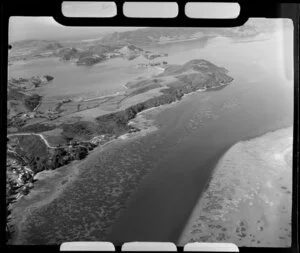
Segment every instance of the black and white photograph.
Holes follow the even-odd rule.
[[[79,241],[108,241],[117,246],[133,241],[173,242],[177,247],[193,242],[214,242],[233,243],[240,247],[291,247],[292,207],[292,181],[294,102],[293,22],[289,18],[251,18],[241,27],[128,27],[120,26],[70,27],[61,25],[51,16],[14,16],[9,18],[9,35],[7,101],[6,203],[7,209],[6,238],[9,245],[59,245],[64,242]],[[65,10],[76,11],[76,7],[71,4]],[[110,6],[103,5],[103,12],[110,11]]]

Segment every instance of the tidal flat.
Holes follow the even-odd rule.
[[[291,247],[292,183],[293,128],[289,127],[268,133],[260,137],[247,141],[240,142],[232,146],[221,159],[214,170],[210,181],[195,207],[179,241],[180,246],[194,241],[211,242],[231,242],[240,247]]]

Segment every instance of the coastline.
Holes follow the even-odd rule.
[[[269,151],[267,146],[262,150],[257,143],[262,136],[275,132],[280,128],[292,124],[292,91],[282,88],[286,83],[278,56],[275,52],[290,56],[293,38],[284,29],[292,29],[292,25],[280,24],[275,29],[273,24],[262,20],[236,29],[217,29],[212,35],[210,30],[186,34],[184,28],[164,29],[157,28],[127,32],[118,31],[102,41],[84,44],[80,41],[37,41],[12,44],[13,50],[9,50],[10,57],[21,61],[10,61],[8,68],[13,76],[28,77],[36,72],[47,73],[50,68],[57,80],[52,86],[37,89],[44,97],[35,109],[36,113],[20,114],[20,120],[24,118],[26,128],[19,127],[17,119],[8,132],[40,133],[43,141],[58,149],[51,149],[55,170],[45,170],[36,174],[23,196],[12,204],[16,206],[13,221],[15,225],[14,245],[27,244],[36,245],[59,244],[64,241],[108,240],[113,226],[118,225],[119,217],[129,210],[125,220],[115,231],[120,238],[169,241],[176,243],[186,224],[189,228],[185,235],[193,240],[237,241],[239,245],[263,246],[272,232],[277,243],[289,245],[289,232],[288,221],[288,203],[291,191],[288,178],[284,184],[274,185],[271,173],[254,180],[251,176],[262,175],[254,168],[264,160],[262,169],[276,167],[276,162],[269,164],[269,160],[282,161],[281,153]],[[193,90],[185,86],[180,90],[171,89],[163,92],[154,87],[177,80],[173,74],[156,78],[154,74],[164,72],[157,67],[165,60],[171,74],[173,65],[175,70],[196,56],[214,62],[222,69],[228,68],[235,80],[234,85],[224,88],[221,82],[215,83],[215,88],[182,93]],[[8,151],[9,160],[16,161],[23,148],[40,160],[39,146],[45,146],[37,136],[19,137],[9,141],[8,146],[19,138],[20,145],[8,148],[17,152],[14,156]],[[55,51],[65,59],[77,54],[73,48],[80,53],[89,50],[83,63],[88,64],[99,60],[93,53],[108,52],[106,60],[96,64],[94,69],[88,66],[76,66],[76,60],[64,61],[48,57],[44,58],[46,50]],[[26,168],[7,162],[7,170],[17,182],[24,182],[27,168],[38,171],[43,163],[32,166],[25,160]],[[96,143],[83,159],[70,162],[69,157],[80,157],[74,147],[85,145]],[[180,78],[186,83],[198,83],[201,77],[193,78],[193,72],[188,69]],[[29,54],[31,49],[42,48],[40,56],[23,61],[21,56]],[[24,110],[17,103],[9,102],[12,114]],[[284,197],[277,211],[282,212],[279,218],[272,211],[280,197]],[[137,80],[137,90],[130,90],[125,83]],[[205,193],[207,198],[202,206],[195,205]],[[289,71],[291,57],[287,57],[284,63]],[[280,52],[275,49],[282,44],[282,34],[286,38]],[[104,116],[98,125],[92,122],[106,114],[108,121]],[[242,183],[253,183],[253,189],[247,189]],[[144,103],[147,98],[156,97],[165,94],[160,98]],[[279,37],[272,35],[273,29],[281,33]],[[134,68],[140,64],[141,68],[149,64],[147,70]],[[10,184],[17,193],[23,189]],[[117,57],[120,47],[125,57]],[[30,146],[30,139],[40,145]],[[253,164],[247,166],[242,162],[248,160]],[[284,221],[281,225],[276,222],[283,217]],[[221,167],[226,173],[217,174]],[[268,42],[263,41],[264,30]],[[146,87],[153,88],[144,94]],[[199,93],[206,90],[218,92]],[[131,193],[138,194],[134,203],[134,197]],[[175,93],[178,100],[172,100]],[[145,55],[140,53],[140,49],[144,50]],[[274,154],[266,157],[264,153]],[[257,190],[257,181],[261,184]],[[194,208],[195,215],[190,216]],[[240,168],[244,173],[238,174]],[[292,75],[288,75],[292,83]]]
[[[22,244],[22,227],[25,222],[26,224],[27,217],[31,215],[32,212],[49,204],[60,196],[68,186],[72,185],[80,175],[80,170],[85,168],[85,164],[89,162],[89,160],[93,160],[94,156],[97,156],[109,146],[124,141],[128,142],[144,136],[157,130],[152,121],[147,119],[139,114],[134,125],[141,127],[140,131],[131,133],[127,133],[109,141],[91,150],[86,158],[82,160],[75,160],[66,165],[50,171],[41,171],[35,175],[36,182],[34,183],[34,187],[29,194],[21,198],[13,204],[12,211],[11,220],[8,225],[13,230],[11,239],[9,240],[8,244],[14,245],[18,244]]]
[[[150,111],[157,110],[163,110],[174,106],[182,101],[186,98],[193,95],[193,94],[208,91],[212,90],[211,91],[223,88],[225,86],[229,84],[223,84],[218,87],[209,89],[205,88],[196,90],[192,92],[183,94],[183,95],[180,99],[176,99],[176,100],[170,103],[164,104],[162,104],[158,106],[154,106],[152,107],[137,113],[136,118],[138,115],[142,115],[145,113],[152,112]],[[130,124],[132,123],[130,123],[132,120],[128,123]]]
[[[120,118],[124,117],[126,123],[122,122],[121,127],[124,127],[125,133],[120,131],[112,136],[113,139],[97,147],[91,152],[90,151],[87,158],[77,162],[72,162],[68,165],[57,168],[55,171],[51,172],[44,171],[34,176],[40,179],[34,186],[35,189],[14,204],[12,209],[12,219],[16,219],[10,223],[16,225],[16,230],[22,231],[21,225],[24,224],[28,216],[32,211],[40,208],[50,203],[59,196],[67,186],[77,178],[80,165],[88,161],[93,156],[92,153],[99,153],[105,147],[111,143],[119,141],[136,139],[135,137],[143,136],[153,131],[157,131],[157,126],[153,125],[153,121],[146,119],[143,115],[151,110],[159,107],[164,109],[175,104],[180,102],[185,95],[192,94],[199,91],[200,92],[211,89],[202,89],[199,85],[196,87],[190,87],[183,90],[172,89],[171,87],[163,94],[161,96],[149,99],[129,107],[121,112],[110,113],[115,117],[112,121],[120,122]],[[232,77],[224,76],[224,82],[218,81],[211,83],[212,89],[218,89],[221,87],[226,85],[232,81]],[[99,120],[99,124],[106,124],[107,117],[109,114],[96,118]],[[135,127],[141,131],[131,132],[132,128],[128,125],[135,125]],[[17,235],[21,233],[16,232],[16,239],[12,239],[13,244],[14,243],[19,240]],[[34,134],[40,136],[47,145],[47,140],[40,134]],[[70,176],[74,180],[65,180]],[[108,97],[115,96],[116,94],[105,96],[103,97]],[[55,177],[57,182],[52,182]],[[22,217],[17,214],[22,213]],[[75,173],[72,171],[74,166]],[[13,135],[18,135],[17,133]]]
[[[70,170],[70,168],[74,167],[68,176],[74,179],[67,184],[64,184],[64,187],[54,188],[47,194],[43,200],[38,200],[38,202],[30,203],[27,208],[32,209],[30,208],[36,209],[48,204],[60,195],[63,191],[69,184],[75,180],[79,173],[78,171],[81,164],[85,163],[89,158],[90,160],[94,152],[98,154],[108,145],[114,143],[118,141],[128,141],[133,140],[137,138],[142,137],[150,133],[158,130],[153,121],[146,118],[144,114],[150,113],[154,111],[154,114],[158,113],[162,110],[172,107],[179,103],[185,98],[197,92],[203,92],[209,89],[199,89],[189,93],[183,94],[182,98],[169,103],[151,107],[151,108],[138,112],[134,118],[128,122],[128,126],[129,125],[137,128],[141,130],[136,132],[130,133],[126,133],[115,138],[97,147],[90,151],[86,158],[82,160],[75,160],[68,164],[51,171],[44,170],[34,175],[34,179],[40,179],[44,182],[46,187],[52,184],[46,181],[60,172],[66,170]],[[28,195],[22,195],[14,205],[12,209],[14,213],[19,213],[15,208],[16,205],[17,209],[19,204],[23,197],[25,202],[29,199],[34,198],[38,195],[39,190],[35,191],[38,186],[36,181],[33,188]],[[49,145],[48,141],[44,137],[43,135],[38,133],[14,133],[7,136],[28,135],[36,135],[40,137],[44,142],[48,148],[56,148]],[[58,183],[64,181],[65,176],[57,177]],[[20,223],[24,223],[24,220],[21,220]],[[216,88],[224,87],[224,83],[222,86]],[[12,220],[11,224],[15,224]],[[26,215],[23,214],[25,218]],[[12,218],[13,221],[13,215]]]
[[[234,242],[237,246],[258,247],[291,247],[291,216],[292,168],[291,164],[292,144],[292,126],[270,132],[256,138],[241,141],[233,145],[220,159],[214,169],[211,179],[194,208],[178,241],[179,245],[183,245],[189,242],[199,241],[208,242]]]
[[[118,138],[107,142],[104,144],[93,149],[85,159],[81,160],[73,160],[70,164],[63,166],[51,171],[42,171],[36,174],[34,178],[38,180],[34,183],[34,187],[28,195],[24,196],[17,202],[13,204],[12,212],[11,221],[9,225],[13,230],[12,237],[9,242],[9,244],[22,244],[22,240],[21,236],[22,226],[26,221],[27,217],[34,211],[50,203],[61,195],[67,187],[71,185],[76,182],[76,180],[80,174],[80,170],[89,159],[93,159],[94,155],[98,156],[100,152],[110,144],[112,144],[118,140]]]
[[[11,238],[7,243],[13,245],[16,244],[22,244],[22,238],[20,238],[22,227],[27,218],[33,211],[42,207],[48,204],[60,195],[67,186],[74,182],[79,174],[79,168],[80,164],[78,163],[83,161],[73,161],[73,162],[65,166],[59,168],[53,171],[43,171],[35,175],[38,181],[36,182],[34,187],[28,195],[24,196],[17,202],[13,204],[11,219],[9,226],[13,230]],[[54,181],[55,178],[55,182],[49,182],[50,180]]]

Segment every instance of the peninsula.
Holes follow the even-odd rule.
[[[115,107],[112,112],[101,115],[95,115],[93,119],[87,120],[67,120],[68,116],[81,112],[85,113],[92,109],[87,106],[95,101],[77,102],[67,98],[56,102],[55,117],[44,108],[42,97],[37,94],[29,95],[29,90],[34,93],[36,78],[13,80],[9,81],[9,92],[8,101],[9,105],[8,122],[8,130],[12,132],[8,135],[7,184],[7,208],[12,208],[11,204],[19,199],[22,195],[26,195],[33,186],[35,175],[44,170],[51,170],[65,165],[74,160],[80,160],[86,157],[90,151],[96,147],[127,133],[133,133],[141,130],[129,123],[139,113],[148,109],[181,100],[184,95],[199,90],[204,91],[224,87],[230,83],[233,79],[225,68],[219,67],[203,59],[194,59],[182,65],[167,65],[162,73],[147,79],[139,79],[126,84],[127,90],[124,94],[102,98],[100,105],[96,104],[95,108],[99,107],[104,108],[113,103]],[[27,99],[33,96],[39,96],[37,102],[28,107]],[[49,81],[53,79],[47,76],[42,80]],[[42,104],[39,108],[35,109],[38,103]],[[26,87],[20,87],[25,83]],[[84,108],[78,111],[79,107]]]

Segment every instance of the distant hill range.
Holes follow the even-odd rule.
[[[158,43],[166,43],[194,39],[201,38],[205,36],[220,36],[240,38],[247,37],[252,37],[257,35],[261,33],[274,31],[276,29],[276,25],[282,21],[277,21],[269,19],[250,19],[246,24],[240,27],[224,28],[172,28],[158,27],[144,28],[130,31],[120,32],[116,32],[109,34],[105,36],[100,40],[102,44],[113,46],[118,45],[133,44],[137,46],[143,47],[151,45]],[[285,21],[282,22],[284,24]]]
[[[195,40],[210,37],[222,36],[239,39],[248,38],[252,38],[262,33],[271,32],[275,30],[278,23],[285,25],[286,20],[284,22],[272,19],[251,19],[244,25],[240,27],[226,28],[159,28],[155,27],[151,28],[143,28],[135,30],[122,32],[116,32],[106,35],[99,39],[90,41],[67,42],[63,42],[44,40],[30,40],[20,41],[12,43],[12,48],[9,53],[9,63],[16,61],[47,57],[58,57],[64,61],[73,60],[79,65],[93,65],[97,63],[113,57],[123,57],[130,60],[142,55],[149,59],[146,54],[143,48],[158,44],[173,43],[189,40]]]
[[[78,46],[73,43],[71,47],[68,43],[62,43],[50,41],[24,41],[11,44],[13,48],[9,54],[9,65],[16,61],[25,60],[23,61],[34,59],[50,57],[56,57],[63,61],[74,61],[78,65],[84,65],[91,66],[93,65],[111,58],[120,57],[130,60],[134,59],[142,55],[147,59],[153,60],[152,59],[167,55],[157,52],[146,51],[141,48],[127,42],[121,43],[109,43],[105,44],[98,41],[93,45],[81,43],[78,43]]]

